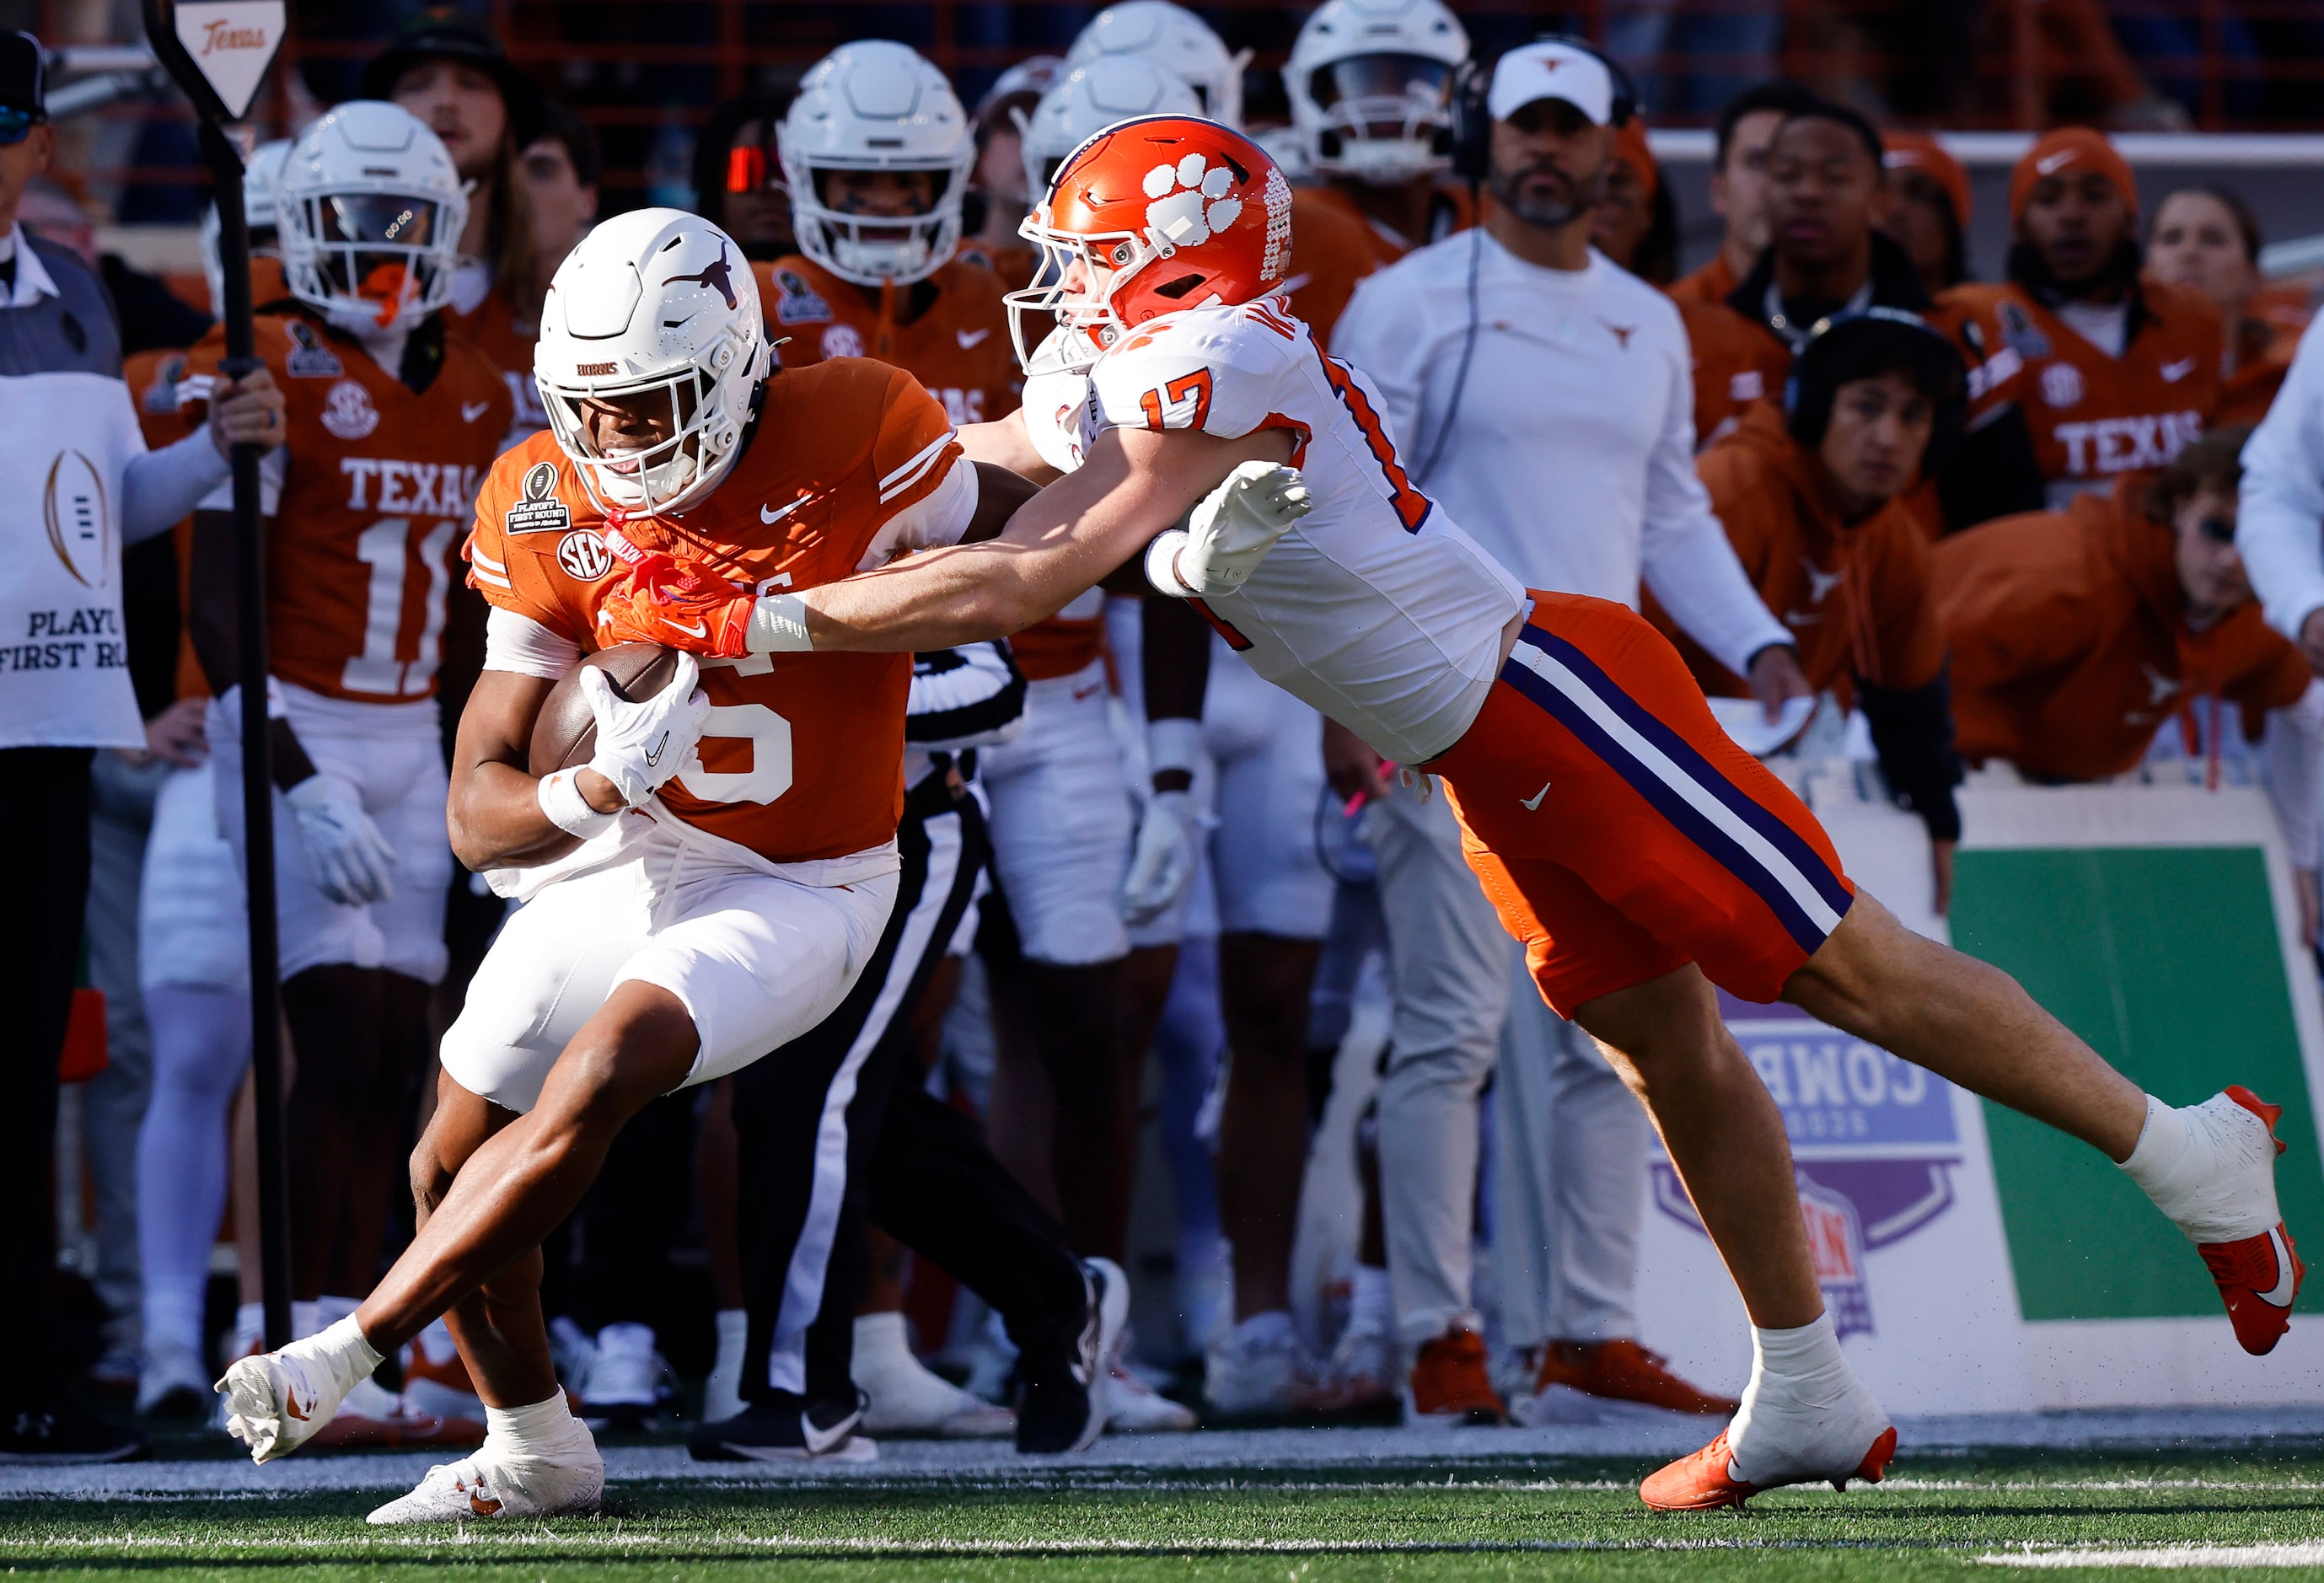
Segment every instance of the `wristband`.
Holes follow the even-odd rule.
[[[1165,717],[1153,720],[1148,724],[1147,741],[1150,773],[1157,776],[1170,770],[1195,773],[1202,757],[1202,728],[1199,720],[1184,717]]]
[[[1176,567],[1177,554],[1190,540],[1191,535],[1184,529],[1173,529],[1161,533],[1150,544],[1145,556],[1144,569],[1148,582],[1158,592],[1173,597],[1187,598],[1196,592],[1180,581]]]
[[[799,594],[789,593],[762,594],[754,602],[746,630],[745,647],[752,653],[811,651],[812,646],[807,623],[807,607]]]
[[[578,768],[567,768],[540,779],[537,793],[540,806],[554,825],[586,842],[612,827],[619,819],[621,812],[604,813],[591,806],[577,787]]]

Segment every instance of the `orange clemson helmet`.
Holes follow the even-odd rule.
[[[1026,316],[1043,326],[1050,315],[1073,332],[1074,362],[1091,362],[1131,327],[1166,313],[1215,303],[1240,305],[1281,289],[1291,257],[1292,189],[1277,162],[1251,140],[1220,124],[1193,116],[1163,115],[1128,119],[1092,135],[1060,164],[1048,191],[1019,230],[1043,253],[1043,263],[1031,288],[1010,294],[1011,331],[1020,363],[1031,368]]]

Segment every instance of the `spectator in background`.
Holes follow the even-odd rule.
[[[2071,126],[2049,133],[2034,144],[2013,169],[2009,191],[2013,239],[2005,281],[1956,287],[1943,300],[1972,372],[1969,434],[1946,481],[1946,525],[1957,529],[2015,511],[2062,508],[2079,493],[2107,490],[2121,474],[2157,472],[2209,426],[2218,404],[2222,348],[2218,313],[2190,289],[2140,279],[2136,187],[2129,166],[2102,133]]]
[[[1670,290],[1676,298],[1711,303],[1723,302],[1756,263],[1770,240],[1766,207],[1766,165],[1768,148],[1784,122],[1795,112],[1816,102],[1816,96],[1804,86],[1773,80],[1747,90],[1727,104],[1719,115],[1710,188],[1711,207],[1726,224],[1719,253]]]
[[[2246,429],[2216,430],[2186,446],[2156,481],[2120,478],[2108,493],[2083,493],[2060,511],[1997,520],[1935,547],[1935,595],[1953,659],[1954,710],[1964,757],[2009,759],[2028,778],[2049,782],[2096,780],[2134,769],[2167,722],[2181,720],[2191,752],[2201,731],[2215,761],[2232,704],[2249,736],[2265,735],[2266,781],[2299,880],[2303,936],[2316,943],[2319,755],[2324,749],[2324,692],[2301,653],[2264,621],[2236,543]]]
[[[2218,419],[2221,424],[2256,425],[2265,415],[2285,377],[2301,336],[2299,329],[2254,313],[2253,301],[2264,282],[2258,265],[2262,238],[2257,216],[2240,195],[2219,186],[2199,184],[2173,189],[2158,206],[2148,244],[2144,268],[2150,279],[2196,290],[2218,308],[2224,332]]]
[[[1780,345],[1723,305],[1674,297],[1692,354],[1694,426],[1698,450],[1705,449],[1729,432],[1756,401],[1780,391],[1788,357]],[[1593,217],[1590,242],[1606,258],[1655,285],[1668,284],[1656,262],[1665,244],[1674,256],[1677,231],[1675,207],[1651,152],[1641,116],[1635,115],[1619,131],[1603,198]]]
[[[2270,626],[2299,644],[2311,667],[2324,674],[2324,336],[2303,337],[2277,398],[2246,446],[2237,544]]]
[[[1972,191],[1966,169],[1940,142],[1925,133],[1891,130],[1883,134],[1889,201],[1879,228],[1901,247],[1919,272],[1925,290],[1932,296],[1969,279],[1964,236],[1973,211]]]
[[[1361,282],[1338,329],[1334,349],[1378,382],[1386,420],[1421,486],[1526,586],[1635,603],[1644,575],[1682,620],[1773,709],[1807,691],[1788,638],[1744,577],[1694,472],[1689,344],[1670,300],[1591,250],[1587,241],[1617,140],[1612,74],[1588,51],[1552,39],[1502,55],[1489,81],[1491,209],[1474,230],[1421,249]],[[1377,856],[1396,1004],[1390,1054],[1379,1096],[1379,1168],[1388,1266],[1401,1340],[1416,1351],[1406,1397],[1407,1421],[1489,1422],[1502,1415],[1469,1298],[1479,1095],[1497,1059],[1513,980],[1513,946],[1462,853],[1461,828],[1443,801],[1388,782],[1371,750],[1343,729],[1327,725],[1324,750],[1335,792],[1371,797],[1365,831]],[[1590,1040],[1561,1022],[1554,1048],[1531,1052],[1554,1101],[1523,1146],[1528,1157],[1553,1162],[1556,1245],[1538,1252],[1548,1286],[1565,1299],[1539,1316],[1547,1331],[1508,1339],[1543,1348],[1533,1384],[1723,1412],[1638,1347],[1633,1306],[1646,1120]]]
[[[1914,315],[1876,307],[1818,333],[1797,360],[1784,405],[1757,405],[1730,438],[1701,456],[1698,468],[1730,542],[1762,598],[1793,632],[1810,686],[1863,709],[1890,793],[1925,822],[1933,850],[1936,911],[1946,911],[1960,820],[1952,792],[1960,774],[1952,740],[1943,640],[1932,596],[1929,540],[1904,500],[1930,456],[1959,436],[1966,373],[1948,338]],[[1749,688],[1651,606],[1648,611],[1712,696],[1748,697]]]
[[[577,112],[554,100],[544,106],[541,133],[520,152],[519,170],[529,192],[544,262],[553,269],[595,222],[599,213],[602,158],[597,138]]]
[[[788,97],[752,93],[723,102],[711,112],[697,137],[693,159],[696,211],[727,232],[752,262],[767,262],[797,251],[789,198],[779,184],[775,133],[788,103]]]
[[[975,107],[973,117],[976,158],[972,175],[963,255],[992,270],[1010,290],[1022,289],[1030,283],[1036,259],[1034,250],[1019,237],[1017,228],[1034,203],[1022,155],[1022,130],[1043,96],[1062,78],[1062,58],[1038,54],[1004,70]]]
[[[556,261],[530,207],[530,188],[518,171],[519,152],[531,145],[544,130],[546,102],[539,87],[509,60],[500,41],[477,22],[432,10],[406,23],[391,47],[365,65],[359,96],[394,102],[430,128],[445,145],[462,180],[470,184],[468,222],[459,244],[466,262],[456,275],[447,325],[472,337],[504,373],[523,436],[547,426],[530,378],[540,306]],[[464,694],[447,699],[446,717],[456,720]]]
[[[91,863],[92,758],[98,748],[145,750],[151,743],[129,676],[120,593],[120,548],[164,531],[227,477],[226,448],[234,440],[272,445],[284,435],[281,396],[263,375],[220,386],[216,424],[158,452],[146,451],[122,371],[117,328],[100,278],[69,250],[28,236],[16,214],[25,186],[46,168],[54,146],[44,107],[42,46],[30,33],[0,34],[0,411],[16,463],[0,483],[10,541],[26,549],[0,564],[0,634],[5,634],[11,681],[0,693],[0,819],[28,836],[16,843],[0,932],[0,989],[19,1023],[0,1072],[0,1198],[10,1209],[0,1219],[0,1340],[22,1364],[0,1390],[0,1462],[110,1462],[142,1454],[144,1438],[91,1418],[72,1402],[50,1359],[55,1227],[51,1203],[60,1060],[80,956]],[[60,489],[87,492],[101,518],[58,530]],[[56,554],[30,552],[47,538]]]

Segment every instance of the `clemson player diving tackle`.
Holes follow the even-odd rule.
[[[1641,1496],[1657,1508],[1722,1507],[1781,1484],[1879,1478],[1895,1447],[1895,1429],[1842,1356],[1810,1258],[1780,1113],[1720,1017],[1713,986],[1758,1002],[1778,999],[2104,1150],[2199,1247],[2245,1348],[2265,1353],[2283,1333],[2302,1273],[2275,1207],[2273,1109],[2238,1087],[2188,1109],[2165,1107],[2121,1077],[1999,971],[1913,934],[1845,878],[1831,842],[1802,803],[1720,732],[1674,649],[1624,605],[1522,588],[1410,483],[1364,375],[1323,355],[1279,297],[1290,255],[1290,189],[1269,156],[1236,133],[1195,118],[1149,115],[1100,132],[1066,160],[1024,232],[1047,256],[1040,283],[1011,303],[1059,319],[1041,362],[1068,354],[1084,367],[1083,398],[1057,418],[1079,465],[1020,509],[996,540],[946,548],[812,589],[716,591],[638,581],[605,606],[613,633],[724,655],[912,651],[1018,630],[1140,554],[1155,587],[1190,600],[1258,672],[1354,731],[1383,755],[1438,777],[1464,824],[1468,854],[1553,1008],[1590,1031],[1647,1109],[1741,1294],[1754,1327],[1754,1367],[1740,1411],[1712,1444],[1647,1477]],[[1030,402],[1009,419],[961,430],[969,456],[1029,465],[1031,430],[1057,403]]]
[[[606,596],[696,569],[719,590],[812,586],[912,549],[996,531],[1033,486],[964,460],[943,407],[905,373],[847,358],[771,377],[761,306],[747,261],[724,232],[691,214],[648,208],[601,224],[558,271],[545,306],[535,372],[553,426],[503,456],[482,489],[467,552],[474,581],[492,604],[486,669],[461,720],[449,800],[453,845],[461,860],[524,902],[498,935],[443,1046],[438,1107],[411,1163],[420,1234],[355,1316],[277,1353],[238,1361],[221,1382],[232,1431],[263,1462],[309,1440],[378,1362],[443,1313],[488,1407],[485,1445],[372,1515],[382,1523],[595,1510],[603,1462],[557,1385],[539,1301],[540,1240],[573,1210],[624,1121],[655,1096],[724,1076],[812,1028],[837,1006],[875,951],[896,893],[904,720],[912,662],[907,654],[682,657],[663,691],[630,703],[594,667],[577,681],[595,723],[594,757],[537,779],[528,769],[534,724],[555,686],[606,638]]]

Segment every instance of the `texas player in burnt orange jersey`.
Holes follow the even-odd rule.
[[[1971,368],[1971,437],[1960,465],[2022,428],[2049,509],[2059,510],[2080,493],[2108,488],[2122,474],[2159,471],[2213,422],[2219,400],[2222,331],[2217,310],[2195,290],[2139,277],[2136,188],[2128,166],[2102,134],[2084,127],[2048,133],[2017,162],[2009,189],[2014,242],[2006,281],[1958,286],[1940,300],[1958,316],[1957,335]],[[2017,501],[2012,509],[2037,508],[2043,501]]]
[[[256,319],[254,349],[289,399],[287,441],[263,462],[273,756],[282,1002],[300,1060],[288,1099],[294,1297],[355,1299],[368,1290],[379,1264],[408,1117],[430,1056],[429,989],[446,971],[443,920],[452,867],[443,808],[446,785],[436,684],[453,555],[509,420],[509,398],[495,369],[442,323],[465,195],[441,144],[401,108],[355,100],[318,121],[284,156],[276,219],[289,298]],[[192,639],[216,694],[210,735],[229,743],[240,733],[232,517],[223,491],[196,514]],[[410,1438],[394,1398],[369,1390],[350,1405],[341,1436]],[[221,828],[239,842],[243,789],[235,754],[215,759]],[[189,354],[185,388],[193,414],[226,352],[222,329]]]
[[[603,1463],[557,1387],[537,1295],[539,1236],[573,1210],[626,1119],[656,1095],[728,1073],[812,1028],[836,1007],[875,953],[893,897],[908,656],[800,660],[686,658],[662,692],[627,702],[592,667],[578,679],[596,721],[592,759],[539,778],[528,768],[535,721],[556,684],[603,641],[606,598],[638,583],[726,590],[816,586],[912,549],[993,530],[1030,487],[982,489],[941,406],[905,373],[860,359],[773,374],[756,289],[733,239],[696,216],[648,208],[602,224],[563,264],[549,294],[536,371],[552,428],[500,459],[481,493],[467,553],[475,584],[493,605],[486,669],[462,719],[450,811],[460,858],[525,902],[497,937],[444,1045],[438,1103],[412,1168],[422,1192],[422,1231],[356,1315],[307,1343],[236,1365],[228,1382],[232,1429],[263,1459],[300,1444],[379,1361],[444,1311],[494,1426],[483,1450],[374,1515],[383,1523],[468,1516],[479,1487],[508,1515],[593,1509]]]

